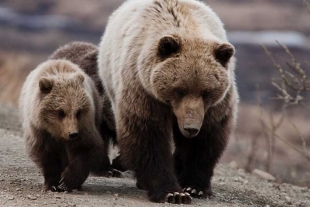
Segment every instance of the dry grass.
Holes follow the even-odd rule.
[[[26,54],[7,53],[1,52],[0,55],[0,102],[4,102],[9,103],[16,105],[17,104],[21,88],[24,81],[29,72],[34,68],[35,64],[34,58],[30,55]]]
[[[258,105],[241,104],[239,108],[238,122],[237,129],[231,139],[228,147],[223,157],[224,162],[236,161],[240,167],[246,168],[249,173],[255,168],[261,169],[267,171],[276,176],[278,181],[292,183],[303,186],[310,186],[310,166],[307,158],[291,147],[284,142],[276,138],[273,139],[273,146],[270,142],[270,137],[267,136],[262,128],[261,122],[269,123],[271,119],[270,115],[271,111],[267,108],[263,109]],[[287,114],[287,118],[282,121],[281,126],[276,131],[277,136],[282,138],[302,151],[305,143],[310,143],[310,120],[308,115],[303,113],[299,108],[295,110],[289,110]],[[272,118],[275,123],[284,118],[281,111],[278,112],[272,111]],[[304,137],[304,142],[300,137]]]

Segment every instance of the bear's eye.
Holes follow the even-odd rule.
[[[201,95],[203,99],[207,99],[210,95],[209,91],[203,91],[202,90]]]
[[[186,90],[185,90],[181,88],[175,88],[174,91],[176,95],[180,98],[182,98],[187,94]]]
[[[78,110],[76,114],[76,118],[79,119],[80,119],[82,112],[82,110]]]
[[[63,111],[62,109],[58,111],[58,115],[60,119],[61,117],[61,119],[65,117],[65,114],[64,109]]]

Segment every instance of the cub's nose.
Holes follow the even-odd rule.
[[[70,140],[73,140],[77,138],[79,134],[77,134],[79,133],[75,131],[73,132],[69,132],[69,136]]]

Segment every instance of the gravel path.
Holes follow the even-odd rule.
[[[106,206],[131,206],[140,207],[163,206],[173,206],[170,204],[157,204],[149,202],[145,192],[136,188],[130,172],[126,173],[124,178],[106,178],[90,176],[83,186],[83,191],[75,191],[71,193],[61,193],[43,192],[43,178],[40,172],[27,156],[24,149],[24,142],[21,136],[21,128],[17,116],[17,111],[14,107],[2,106],[0,108],[0,206]],[[214,198],[204,200],[198,199],[193,199],[191,206],[221,207],[226,206],[234,206],[238,207],[249,206],[287,206],[310,207],[310,190],[307,188],[303,188],[285,184],[278,184],[265,181],[245,173],[241,169],[235,170],[221,164],[217,167],[213,181]]]

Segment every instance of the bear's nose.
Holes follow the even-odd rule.
[[[198,134],[199,130],[195,128],[184,128],[184,129],[190,136],[191,137],[196,136]]]
[[[200,125],[196,124],[184,124],[183,128],[186,134],[186,136],[190,138],[195,136],[199,133],[200,129]]]
[[[78,132],[74,131],[75,132],[69,132],[69,138],[72,140],[76,139],[78,136],[79,135]]]

